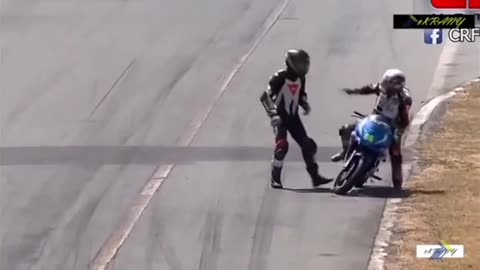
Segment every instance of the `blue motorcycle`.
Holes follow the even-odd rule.
[[[333,193],[343,195],[350,191],[354,186],[358,187],[362,187],[368,179],[373,178],[377,180],[382,180],[373,174],[378,171],[379,164],[386,161],[386,154],[389,148],[395,139],[393,126],[388,118],[377,114],[373,114],[367,116],[355,111],[352,116],[360,119],[352,133],[353,138],[345,156],[345,164],[334,182]]]

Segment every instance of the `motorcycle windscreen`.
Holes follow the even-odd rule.
[[[379,117],[375,115],[371,115],[363,119],[357,124],[355,132],[361,146],[376,151],[383,151],[390,147],[393,141],[393,137],[392,130],[391,126],[384,122]]]

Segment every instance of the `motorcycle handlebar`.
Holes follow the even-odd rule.
[[[354,111],[352,115],[352,117],[363,118],[367,117],[367,116],[357,111]]]

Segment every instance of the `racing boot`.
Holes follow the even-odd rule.
[[[392,180],[393,186],[395,190],[400,191],[402,188],[403,181],[403,177],[402,166],[403,160],[401,152],[401,146],[399,143],[395,143],[397,144],[392,145],[389,151],[390,153],[391,172],[392,176]]]
[[[392,162],[391,167],[392,176],[392,180],[393,186],[395,190],[400,191],[402,190],[403,178],[402,166],[401,163],[396,163]]]
[[[282,167],[278,167],[272,166],[271,175],[271,187],[277,189],[282,189],[283,187],[282,183],[281,182],[281,177]]]
[[[331,182],[335,179],[329,178],[327,178],[323,176],[318,173],[318,166],[316,163],[311,166],[307,167],[307,171],[311,178],[313,188],[314,187],[318,187],[318,186],[326,184]]]
[[[331,159],[332,162],[339,162],[343,160],[344,160],[346,152],[346,149],[344,148],[343,147],[342,151],[332,156]]]
[[[342,151],[332,156],[331,159],[332,162],[338,162],[343,161],[348,150],[348,147],[350,143],[350,136],[352,128],[351,125],[346,125],[341,127],[339,131],[339,135],[341,139],[342,149]]]

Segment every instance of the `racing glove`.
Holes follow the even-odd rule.
[[[354,90],[350,88],[343,88],[342,91],[349,95],[353,94],[354,92]]]
[[[301,107],[302,107],[303,111],[304,109],[303,115],[309,115],[311,111],[311,107],[309,103],[308,102],[304,102]]]
[[[282,121],[280,117],[281,116],[276,115],[272,115],[270,118],[270,120],[272,127],[279,127],[277,126],[281,125]]]

